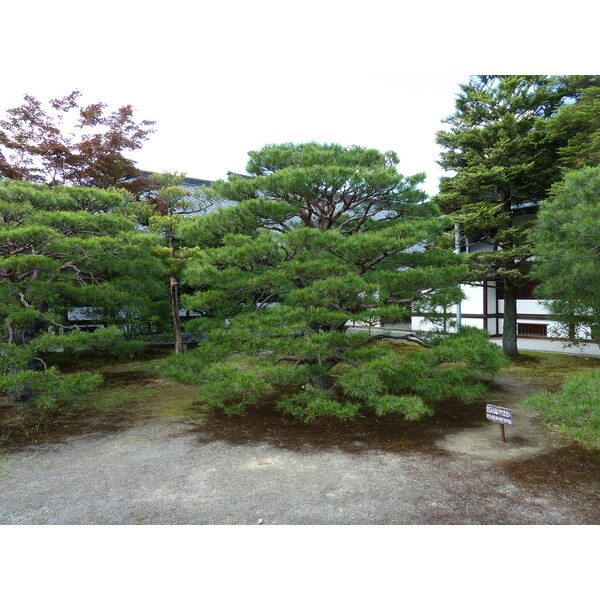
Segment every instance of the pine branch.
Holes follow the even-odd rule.
[[[403,340],[416,343],[422,347],[429,348],[430,346],[425,342],[416,336],[411,334],[402,335],[382,334],[376,334],[371,336],[371,340],[387,339],[398,340]]]

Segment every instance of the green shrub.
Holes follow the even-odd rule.
[[[75,329],[65,336],[47,332],[40,335],[28,344],[18,345],[11,343],[0,342],[0,390],[21,402],[29,402],[39,407],[50,407],[66,403],[79,401],[83,396],[101,385],[103,379],[100,375],[85,371],[62,376],[56,367],[47,367],[46,362],[39,357],[61,350],[63,356],[72,357],[88,353],[114,356],[120,358],[131,357],[141,354],[144,348],[143,342],[136,340],[125,340],[120,329],[113,326],[100,329],[92,333]]]
[[[542,418],[546,421],[559,424],[564,433],[578,441],[586,447],[600,449],[600,368],[580,375],[563,384],[560,390],[556,393],[546,392],[540,392],[529,398],[524,402],[525,406],[538,410]]]
[[[205,383],[199,387],[198,393],[210,408],[218,409],[228,416],[246,413],[248,406],[258,406],[263,396],[273,389],[265,380],[252,372],[244,371],[236,366],[226,365],[213,365],[207,369],[204,375]]]
[[[406,420],[411,421],[419,420],[426,416],[432,415],[434,411],[423,402],[422,398],[413,395],[397,396],[389,394],[385,394],[375,399],[368,401],[367,405],[374,409],[377,416],[383,416],[387,414],[394,413],[402,414]]]
[[[310,387],[305,390],[297,394],[286,396],[277,403],[277,408],[282,411],[306,422],[314,421],[318,417],[326,416],[339,418],[341,420],[357,418],[360,413],[360,404],[345,402],[340,402],[334,399],[330,392]]]
[[[27,390],[36,406],[46,408],[77,401],[83,396],[94,390],[102,384],[103,378],[100,374],[96,374],[85,371],[61,376],[55,366],[43,371],[25,370],[12,373],[7,373],[0,375],[0,390],[7,392],[21,390]]]
[[[431,349],[389,342],[377,342],[369,335],[328,331],[315,333],[298,340],[289,335],[257,335],[250,331],[244,331],[244,344],[234,354],[226,331],[215,341],[204,342],[196,349],[183,355],[174,355],[162,362],[160,374],[186,384],[200,385],[199,393],[209,406],[226,414],[243,414],[248,407],[259,405],[262,399],[276,391],[281,394],[276,408],[305,421],[312,421],[321,416],[348,419],[368,414],[372,415],[401,414],[408,420],[417,420],[432,414],[436,402],[450,400],[472,403],[485,396],[487,389],[481,378],[491,376],[508,363],[500,348],[490,343],[487,332],[465,328],[461,333],[437,340]],[[304,392],[296,393],[301,386]]]
[[[511,363],[505,356],[499,346],[489,343],[489,332],[477,328],[464,326],[458,335],[453,335],[446,337],[440,337],[432,342],[432,353],[438,363],[461,363],[475,371],[479,371],[491,375],[495,374],[502,368],[507,366]]]

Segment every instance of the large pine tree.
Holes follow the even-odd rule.
[[[348,419],[368,410],[382,415],[394,411],[414,420],[429,412],[428,401],[451,396],[473,401],[483,390],[474,373],[498,366],[493,347],[482,337],[470,335],[470,342],[455,347],[453,342],[429,352],[401,352],[368,333],[349,333],[352,325],[402,320],[420,300],[435,304],[435,296],[459,298],[458,284],[467,274],[459,256],[439,247],[448,224],[417,186],[423,176],[405,177],[397,172],[398,159],[392,152],[314,144],[269,146],[251,155],[248,171],[253,177],[234,177],[212,187],[238,204],[181,225],[179,232],[188,245],[203,247],[203,253],[184,271],[184,281],[198,291],[182,300],[189,308],[206,314],[194,324],[209,339],[187,354],[173,357],[164,367],[166,373],[199,386],[206,401],[230,414],[242,412],[268,395],[276,394],[279,409],[307,421],[326,414]],[[420,251],[426,241],[429,251]]]

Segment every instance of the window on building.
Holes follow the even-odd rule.
[[[547,332],[548,324],[518,323],[517,326],[517,334],[520,336],[528,336],[543,337],[547,337]]]

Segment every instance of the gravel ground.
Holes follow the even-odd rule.
[[[113,434],[91,434],[0,456],[0,524],[15,524],[399,524],[599,524],[598,454],[580,453],[515,404],[513,412],[517,426],[507,429],[508,442],[501,443],[498,425],[483,421],[481,426],[455,430],[428,447],[390,452],[368,449],[355,452],[318,448],[284,449],[260,440],[234,444],[204,436],[201,427],[168,420],[152,419]],[[505,392],[515,395],[514,383],[503,381]]]

